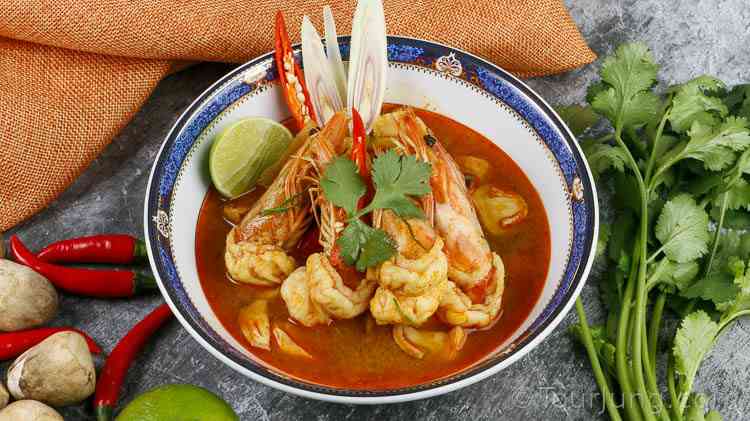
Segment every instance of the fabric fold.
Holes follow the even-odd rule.
[[[307,13],[318,27],[322,27],[322,3],[310,0],[209,0],[198,2],[167,0],[5,0],[0,6],[0,177],[5,180],[0,191],[0,232],[36,213],[57,197],[103,149],[143,103],[160,79],[178,62],[192,61],[242,62],[273,49],[273,16],[277,9],[284,11],[292,40],[298,40],[301,17]],[[561,0],[496,0],[492,1],[404,0],[384,0],[389,33],[433,40],[477,54],[522,77],[560,73],[593,61],[595,57],[576,27]],[[355,0],[345,0],[331,4],[341,34],[349,33]]]

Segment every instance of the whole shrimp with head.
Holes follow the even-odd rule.
[[[379,209],[373,213],[373,226],[386,232],[397,243],[397,253],[380,265],[368,271],[368,276],[377,280],[379,287],[370,305],[371,313],[378,324],[393,324],[419,326],[429,319],[436,311],[447,286],[448,263],[443,250],[444,243],[434,230],[434,197],[429,191],[429,186],[426,182],[421,197],[409,199],[413,208],[407,206],[398,212],[393,209]],[[382,115],[375,121],[373,150],[384,159],[403,159],[410,156],[428,177],[431,168],[427,163],[429,146],[425,141],[426,127],[415,125],[400,117],[404,114],[397,112]],[[402,174],[398,178],[410,179],[417,174]]]
[[[342,143],[347,133],[346,121],[343,117],[332,121],[321,130],[309,137],[289,159],[273,182],[238,225],[229,232],[226,243],[225,261],[228,273],[235,281],[263,286],[273,286],[281,284],[296,268],[297,264],[289,252],[296,244],[308,228],[313,218],[308,193],[310,186],[316,181],[312,159],[317,146],[322,143]]]
[[[433,167],[431,182],[432,190],[435,200],[435,223],[437,231],[445,242],[444,250],[448,261],[448,276],[451,281],[446,290],[438,313],[442,320],[452,325],[467,327],[485,327],[491,324],[500,316],[505,277],[505,270],[501,257],[492,251],[486,239],[467,188],[465,178],[453,158],[436,137],[430,133],[432,146],[427,153],[428,159]],[[410,110],[403,110],[398,118],[404,121],[408,124],[426,128],[425,123]]]

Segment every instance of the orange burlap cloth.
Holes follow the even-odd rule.
[[[239,63],[272,49],[274,12],[283,9],[293,42],[299,39],[301,16],[308,13],[320,29],[323,1],[298,0],[5,0],[0,2],[0,232],[7,229],[45,207],[75,179],[122,128],[177,61],[218,61]],[[518,75],[528,77],[562,72],[593,61],[595,56],[585,43],[561,0],[384,0],[389,33],[431,39],[461,48],[488,59]],[[330,0],[341,34],[348,34],[355,0],[340,1]]]

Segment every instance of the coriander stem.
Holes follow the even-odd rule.
[[[664,127],[668,117],[670,113],[671,108],[666,109],[658,126],[654,139],[646,170],[645,177],[646,180],[651,180],[652,171],[656,160],[656,156],[655,152],[661,139]]]
[[[664,250],[664,245],[663,245],[660,247],[654,252],[649,256],[646,262],[647,264],[650,263],[658,257],[660,253]]]
[[[658,345],[659,333],[660,325],[666,300],[666,293],[660,292],[655,302],[651,318],[651,322],[649,328],[649,358],[651,362],[651,367],[656,368],[656,357]]]
[[[641,198],[641,207],[639,241],[640,249],[638,254],[633,256],[639,263],[639,268],[636,280],[636,289],[635,298],[636,302],[633,333],[631,339],[632,351],[632,370],[638,393],[638,397],[645,421],[655,421],[651,399],[648,395],[643,369],[642,337],[640,330],[645,324],[644,320],[645,306],[645,296],[647,243],[648,233],[647,227],[648,217],[648,193],[638,165],[621,137],[622,125],[617,125],[615,132],[615,139],[617,143],[623,150],[628,160],[629,165],[636,178]],[[657,408],[661,398],[657,395]]]
[[[646,284],[646,288],[647,292],[651,290],[655,285],[659,283],[659,280],[668,260],[666,258],[661,260],[660,260],[656,268],[649,278],[647,279]]]
[[[728,203],[728,197],[729,191],[723,192],[723,194],[719,220],[714,235],[712,249],[707,263],[706,268],[704,275],[706,275],[710,272],[718,247],[720,240],[720,235],[722,227],[723,227],[724,219]]]
[[[602,394],[605,405],[611,420],[616,421],[622,421],[618,409],[603,372],[593,341],[585,313],[580,297],[578,297],[575,304],[580,323],[583,343],[589,357],[596,381]]]
[[[720,322],[719,324],[717,336],[732,322],[736,319],[743,316],[748,315],[750,315],[750,309],[746,310],[739,311],[733,314],[729,317],[721,321]]]
[[[642,353],[647,356],[643,361],[644,367],[644,371],[646,375],[649,396],[653,398],[656,406],[655,411],[659,416],[660,419],[670,421],[669,415],[661,399],[661,394],[657,384],[654,366],[651,362],[650,358],[648,358],[648,343],[646,335],[646,329],[644,324],[640,330],[643,337],[642,346]]]
[[[670,397],[671,403],[671,407],[674,418],[675,421],[682,421],[682,413],[680,410],[678,395],[677,396],[675,381],[675,372],[674,359],[672,355],[668,356],[667,377],[667,386]]]
[[[637,263],[634,259],[631,263],[631,270],[629,274],[621,305],[620,314],[618,322],[615,352],[615,359],[617,376],[619,381],[623,396],[623,400],[628,420],[633,421],[642,420],[640,409],[636,401],[630,377],[630,369],[628,361],[628,332],[632,298],[636,279]],[[633,254],[635,256],[639,248],[638,242],[641,240],[636,235]]]

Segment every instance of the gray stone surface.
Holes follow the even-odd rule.
[[[228,400],[244,420],[349,419],[471,419],[530,419],[583,420],[600,418],[600,403],[585,354],[566,334],[564,329],[576,319],[572,314],[543,344],[510,368],[485,381],[452,394],[422,401],[388,406],[353,407],[312,401],[281,393],[240,376],[207,353],[175,322],[162,330],[142,354],[127,377],[122,396],[123,403],[157,385],[178,381],[204,386]],[[21,236],[32,249],[65,237],[106,232],[124,232],[141,236],[143,200],[149,169],[162,140],[183,109],[203,90],[232,67],[226,65],[202,64],[165,79],[133,120],[75,184],[45,211],[11,231]],[[745,0],[636,1],[566,0],[586,39],[597,53],[604,56],[622,41],[643,40],[651,46],[658,62],[662,63],[661,80],[666,83],[685,80],[702,73],[711,73],[733,84],[750,78],[750,4]],[[696,388],[713,396],[711,406],[720,410],[728,420],[743,420],[750,411],[750,359],[746,350],[750,344],[749,324],[744,319],[727,332],[702,366]],[[56,324],[77,326],[86,330],[109,351],[126,331],[161,300],[157,297],[112,302],[64,296]],[[596,64],[559,76],[529,80],[529,84],[552,104],[582,102],[587,84],[595,78]],[[600,312],[594,284],[604,268],[598,267],[583,293],[590,317],[596,320]],[[67,420],[92,420],[90,405],[63,409]]]

